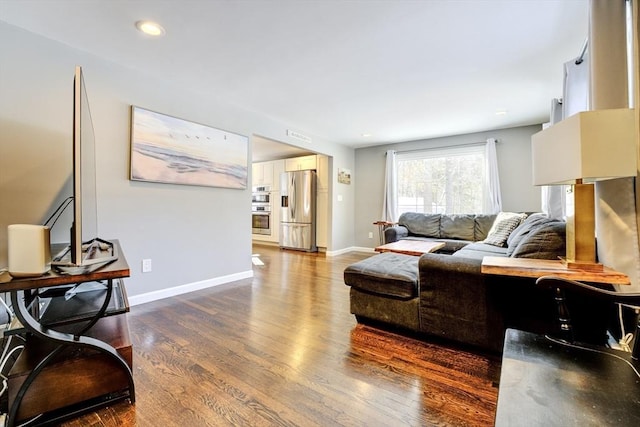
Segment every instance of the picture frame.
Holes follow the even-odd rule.
[[[246,189],[248,177],[248,137],[131,105],[131,134],[130,179],[134,181],[140,181],[237,189]]]
[[[351,181],[351,170],[349,169],[342,168],[338,168],[338,182],[344,184],[350,185]]]

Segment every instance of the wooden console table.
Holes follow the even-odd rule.
[[[600,272],[575,269],[569,269],[559,260],[532,259],[528,258],[497,257],[485,256],[482,261],[481,272],[484,274],[537,278],[544,276],[554,276],[572,280],[617,285],[630,285],[629,277],[624,274],[604,266],[604,271]]]
[[[504,427],[520,425],[576,427],[589,426],[640,426],[640,404],[637,399],[640,394],[640,365],[632,360],[629,353],[608,349],[574,345],[523,331],[508,329],[506,333],[495,422],[495,427]]]
[[[640,365],[631,359],[631,354],[601,347],[595,347],[507,328],[505,338],[495,425],[499,427],[517,425],[546,426],[640,426],[640,404],[637,399],[640,394]],[[623,285],[631,284],[627,275],[606,267],[599,272],[567,268],[560,260],[546,260],[502,257],[484,257],[481,269],[483,274],[536,278],[550,276],[582,282]],[[571,334],[570,323],[566,317],[563,292],[557,288],[555,297],[561,329],[568,338]]]
[[[134,404],[135,394],[132,370],[132,349],[126,317],[129,307],[123,280],[131,274],[126,259],[116,239],[118,259],[112,263],[87,274],[67,275],[51,271],[39,277],[15,279],[0,286],[3,291],[10,292],[16,318],[21,322],[26,339],[23,350],[9,373],[8,382],[8,413],[6,425],[11,426],[40,414],[33,424],[52,423],[118,400],[128,399]],[[100,282],[105,285],[92,290],[78,293],[69,299],[65,298],[65,292],[74,286],[89,282]]]

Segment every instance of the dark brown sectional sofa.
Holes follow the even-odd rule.
[[[430,253],[417,257],[393,253],[384,253],[371,257],[347,267],[344,272],[345,283],[350,287],[351,311],[360,322],[392,327],[431,337],[436,337],[493,352],[501,352],[506,328],[513,328],[541,333],[552,331],[556,324],[556,311],[551,291],[536,287],[534,279],[483,275],[481,271],[482,257],[487,256],[503,256],[554,259],[565,254],[565,223],[536,214],[528,216],[509,236],[503,247],[487,244],[477,240],[491,228],[487,216],[470,215],[465,218],[446,218],[445,224],[464,224],[468,231],[447,234],[445,253]],[[387,231],[387,237],[439,240],[443,237],[435,237],[435,220],[430,214],[411,214],[408,219],[401,217],[398,225]],[[590,328],[589,324],[605,324],[592,313],[598,312],[593,302],[585,301],[577,295],[568,297],[574,322],[581,322],[588,334],[576,338],[589,342],[601,342],[606,331]],[[420,215],[426,221],[422,229],[430,233],[418,235]],[[450,238],[454,236],[472,236],[473,240]]]

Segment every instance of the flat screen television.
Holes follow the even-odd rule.
[[[95,137],[83,75],[81,66],[76,66],[74,78],[73,117],[73,145],[72,149],[73,157],[73,218],[70,230],[70,243],[52,259],[52,266],[62,272],[69,274],[80,274],[89,272],[101,267],[117,259],[117,252],[113,243],[97,237],[97,205],[95,157]]]

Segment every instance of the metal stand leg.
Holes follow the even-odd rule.
[[[15,400],[9,409],[6,425],[11,426],[15,425],[17,414],[23,399],[29,388],[38,376],[62,350],[68,347],[75,347],[90,348],[106,355],[114,360],[127,375],[128,381],[129,398],[131,402],[135,403],[135,390],[132,372],[127,363],[113,347],[102,341],[82,335],[88,331],[104,314],[111,298],[112,288],[112,281],[109,280],[106,299],[99,312],[74,334],[63,333],[44,327],[31,316],[25,304],[25,291],[11,291],[11,299],[16,315],[28,333],[47,341],[57,344],[52,351],[43,358],[29,374],[18,390]]]

